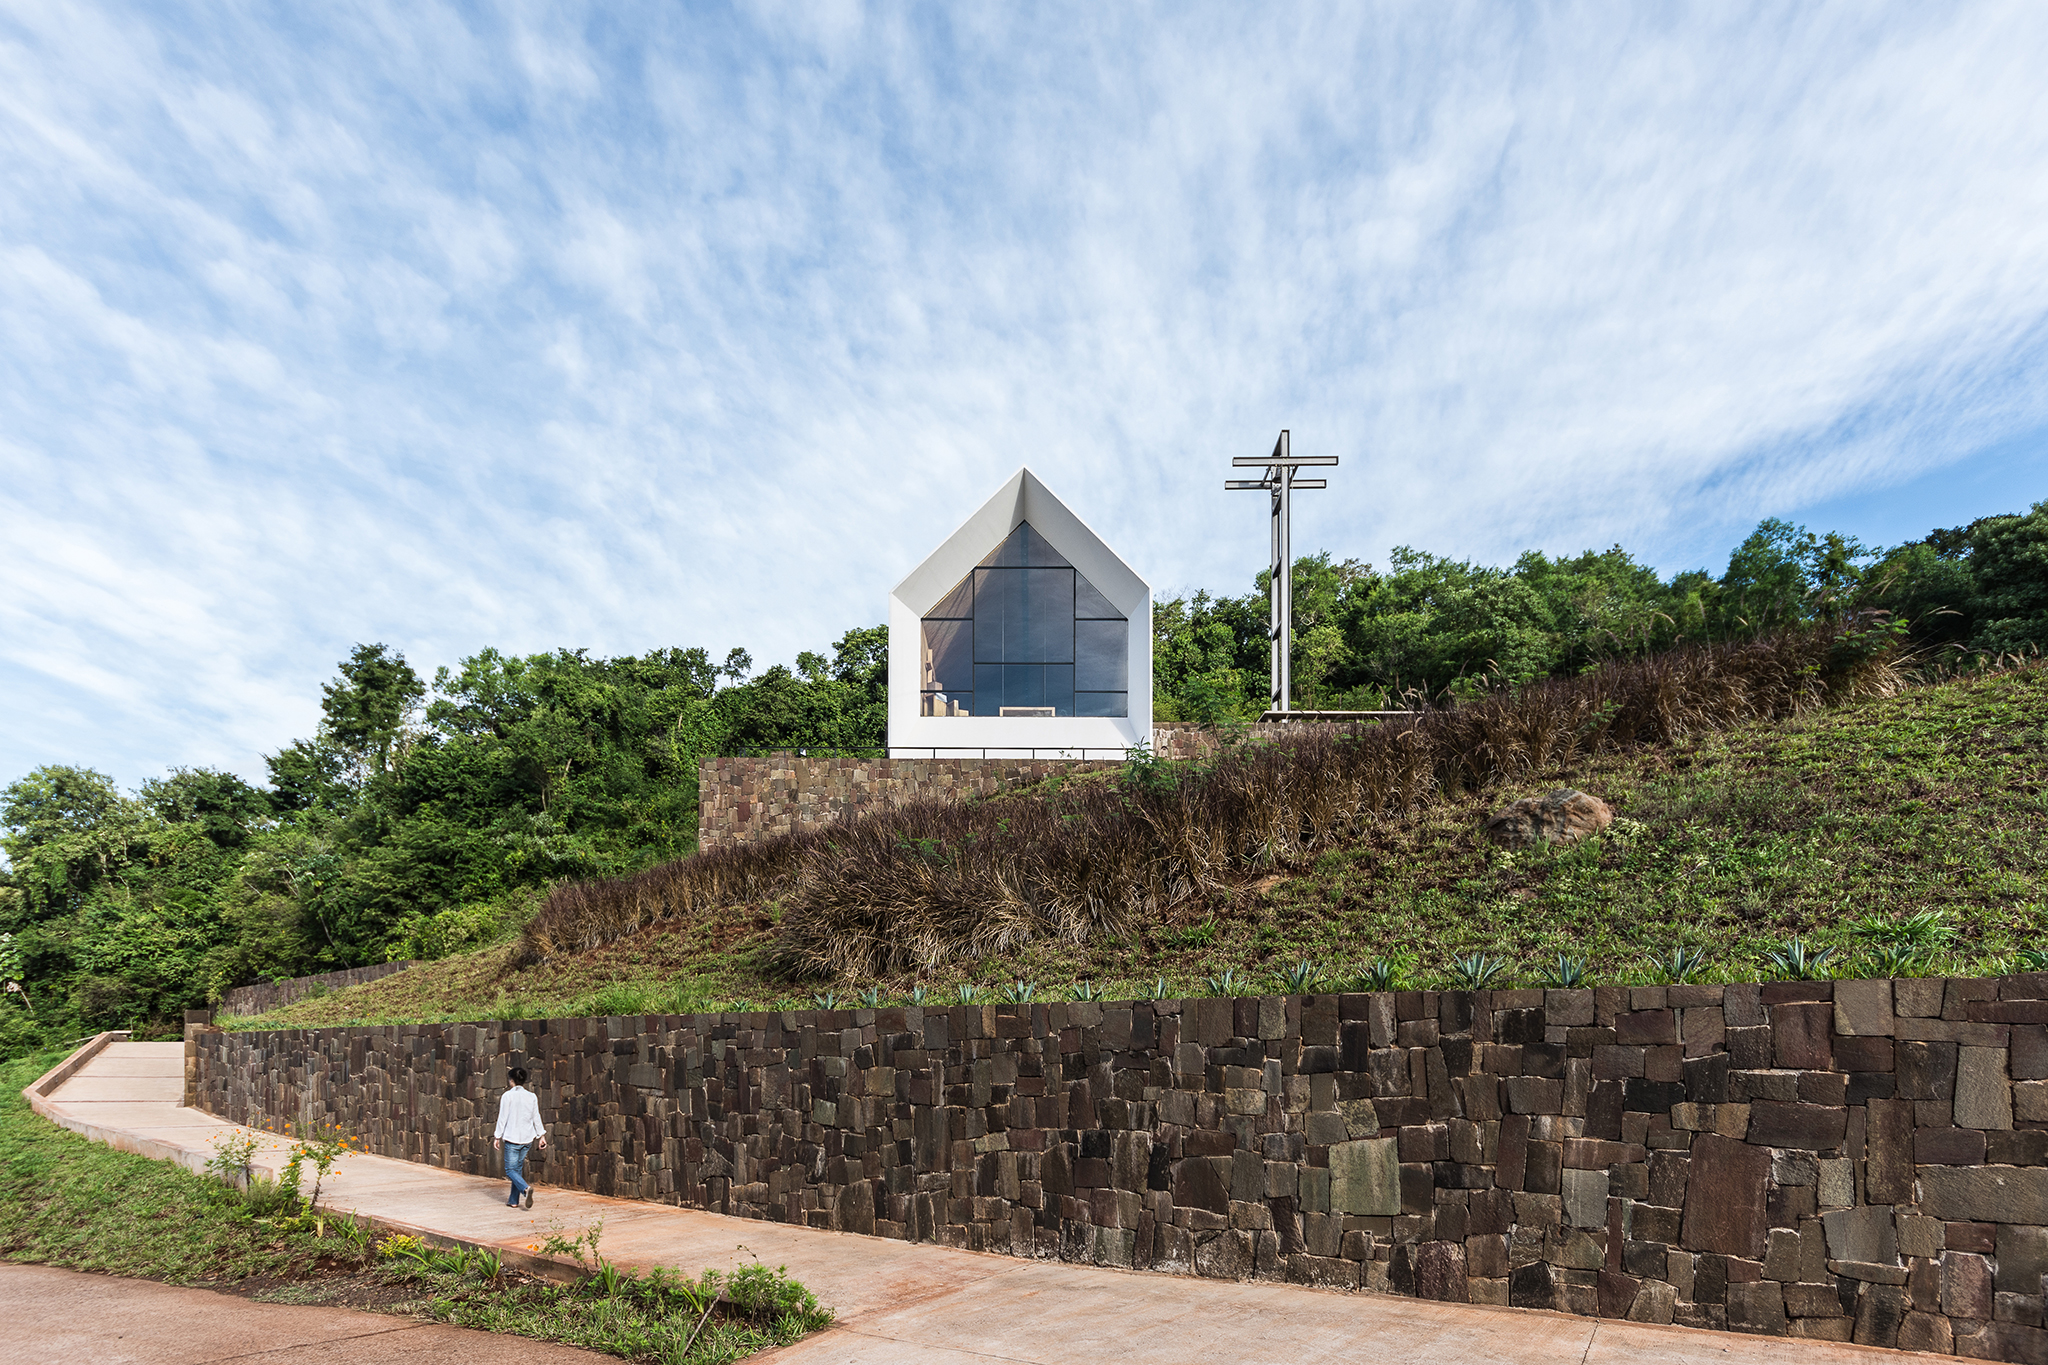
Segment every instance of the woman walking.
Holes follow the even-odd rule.
[[[512,1184],[508,1206],[532,1208],[532,1186],[524,1176],[524,1163],[530,1147],[536,1143],[545,1149],[547,1138],[540,1117],[537,1097],[525,1087],[529,1073],[525,1068],[513,1067],[507,1072],[512,1086],[500,1099],[493,1144],[504,1151],[504,1169]]]

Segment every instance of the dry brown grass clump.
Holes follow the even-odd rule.
[[[1292,868],[1371,822],[1449,793],[1472,791],[1608,749],[1672,743],[1692,734],[1791,715],[1825,703],[1890,695],[1901,680],[1888,632],[1842,627],[1785,632],[1752,642],[1688,647],[1382,724],[1312,727],[1273,742],[1238,746],[1202,764],[1132,763],[1117,782],[1076,783],[1029,799],[912,803],[814,833],[702,853],[628,878],[558,888],[526,931],[522,956],[531,963],[613,941],[654,922],[728,903],[779,901],[784,908],[777,944],[786,967],[797,976],[871,977],[927,972],[949,961],[1002,953],[1043,935],[1077,942],[1100,930],[1120,935],[1260,873]]]

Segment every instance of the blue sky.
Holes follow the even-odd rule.
[[[0,1],[0,782],[43,762],[88,763],[132,783],[180,763],[262,774],[261,754],[313,729],[320,684],[357,640],[394,644],[426,672],[480,649],[747,647],[763,665],[882,618],[886,590],[1021,463],[1029,463],[1164,593],[1200,586],[1243,591],[1265,554],[1258,500],[1221,490],[1231,456],[1264,453],[1287,425],[1298,452],[1342,455],[1329,492],[1304,496],[1295,543],[1382,562],[1396,543],[1492,561],[1622,543],[1663,568],[1722,567],[1731,544],[1772,514],[1889,543],[2048,495],[2048,6],[1649,6],[751,6],[113,5]]]

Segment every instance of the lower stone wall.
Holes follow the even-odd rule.
[[[226,992],[219,1007],[221,1013],[242,1016],[259,1015],[319,991],[338,990],[376,980],[418,964],[413,959],[340,970],[267,983],[258,983],[234,988]]]
[[[1119,760],[928,758],[913,759],[872,756],[807,755],[783,753],[707,758],[699,766],[699,848],[704,850],[823,827],[839,819],[927,797],[957,798],[989,795],[1016,786],[1038,782],[1055,773],[1078,773],[1119,767]],[[1185,723],[1162,723],[1153,730],[1153,753],[1168,759],[1200,758],[1242,738],[1271,738],[1291,729],[1280,724],[1222,727]]]
[[[2048,974],[2002,978],[1373,994],[552,1020],[257,1033],[195,1028],[189,1039],[197,1104],[241,1123],[335,1122],[376,1152],[476,1174],[496,1172],[489,1136],[509,1065],[532,1067],[551,1141],[542,1179],[595,1192],[978,1250],[1231,1279],[1256,1278],[2022,1361],[2048,1360],[2042,1301],[2048,1265]]]

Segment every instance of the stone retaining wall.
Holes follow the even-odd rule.
[[[488,1140],[508,1065],[532,1066],[551,1140],[543,1180],[604,1193],[979,1250],[1225,1278],[1257,1278],[2026,1361],[2048,1360],[2042,1281],[2048,1270],[2048,974],[2002,978],[1389,994],[588,1019],[259,1033],[193,1032],[198,1104],[238,1122],[334,1121],[381,1153],[482,1175],[496,1171]]]
[[[851,757],[786,753],[708,758],[700,763],[698,837],[700,850],[820,828],[841,819],[927,797],[957,798],[990,795],[1008,788],[1038,782],[1053,774],[1095,771],[1121,766],[1116,760]],[[1236,731],[1189,723],[1162,723],[1153,730],[1153,751],[1161,757],[1180,759],[1203,757],[1239,737],[1271,738],[1290,729],[1283,725],[1251,725]]]
[[[282,981],[241,986],[227,991],[219,1007],[221,1013],[244,1016],[258,1015],[283,1006],[318,991],[337,990],[377,980],[417,964],[415,960],[403,960],[288,979]]]

